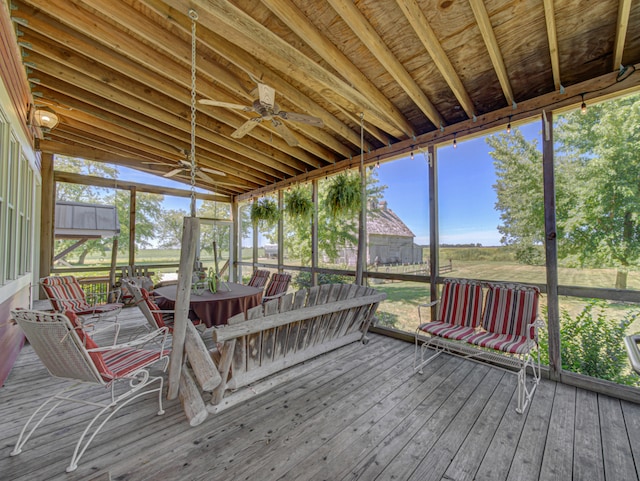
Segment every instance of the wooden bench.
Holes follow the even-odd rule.
[[[518,403],[516,411],[523,414],[540,380],[540,360],[537,329],[546,324],[538,317],[539,291],[536,287],[510,283],[493,283],[459,279],[445,279],[440,299],[431,303],[422,305],[418,308],[420,323],[415,334],[414,370],[421,373],[424,366],[444,351],[465,357],[501,362],[510,361],[512,367],[516,369],[518,377]],[[422,308],[430,307],[439,303],[437,319],[429,322],[422,322]],[[532,382],[527,386],[527,367],[532,371]],[[427,348],[433,348],[436,353],[425,359]],[[483,289],[487,290],[483,305]],[[537,360],[533,354],[533,350],[537,355]]]
[[[386,294],[367,287],[347,284],[327,284],[291,293],[249,310],[246,315],[240,314],[229,319],[227,324],[213,330],[213,340],[217,343],[218,351],[214,356],[222,381],[213,391],[208,411],[213,413],[218,412],[270,388],[292,376],[289,368],[326,352],[356,341],[367,342],[365,335],[379,303],[386,298]]]

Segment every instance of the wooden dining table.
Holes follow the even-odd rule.
[[[207,290],[199,294],[191,293],[189,318],[193,320],[199,319],[208,327],[226,324],[229,318],[258,305],[262,302],[263,289],[234,283],[227,282],[228,290],[222,287],[214,294]],[[153,291],[156,298],[157,305],[162,309],[174,310],[177,291],[177,285],[170,285],[157,288]]]

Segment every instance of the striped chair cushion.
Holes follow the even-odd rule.
[[[419,329],[432,335],[454,340],[465,340],[477,332],[474,328],[470,327],[450,324],[438,321],[434,321],[432,322],[426,323],[419,326]]]
[[[488,290],[483,321],[483,328],[490,333],[512,335],[533,338],[534,328],[526,329],[537,319],[539,295],[539,289],[528,286],[504,286],[491,284]]]
[[[85,330],[77,315],[72,311],[66,311],[64,314],[70,321],[85,349],[96,349],[98,346]],[[101,352],[90,352],[88,353],[94,364],[104,381],[108,382],[114,379],[114,374],[110,369],[106,363]]]
[[[127,376],[138,369],[158,360],[163,355],[168,355],[170,351],[166,350],[162,352],[158,350],[154,351],[150,350],[130,348],[121,348],[103,352],[104,361],[110,370],[116,378]]]
[[[140,290],[142,296],[142,300],[150,311],[154,319],[156,324],[156,328],[167,327],[171,333],[172,331],[172,326],[168,326],[166,321],[162,313],[159,307],[155,303],[146,289],[142,288]]]
[[[61,312],[68,310],[72,310],[76,312],[82,311],[91,310],[91,306],[87,303],[85,294],[76,278],[72,276],[59,276],[57,277],[47,277],[42,280],[42,287],[50,301],[54,310]]]
[[[270,274],[270,272],[266,270],[256,270],[253,274],[247,285],[258,288],[263,288],[266,284]]]
[[[444,283],[442,294],[440,300],[438,315],[438,320],[453,325],[475,328],[480,325],[482,317],[482,304],[483,296],[481,284],[470,281],[455,281],[449,280]]]
[[[488,332],[482,332],[474,335],[465,341],[467,342],[482,347],[490,348],[513,354],[524,354],[530,351],[535,345],[534,341],[523,336],[519,336],[510,334],[499,334]]]
[[[265,293],[265,297],[269,297],[285,292],[288,288],[291,278],[291,274],[273,274],[271,281],[267,287]]]

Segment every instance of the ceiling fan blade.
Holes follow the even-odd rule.
[[[225,176],[228,175],[224,172],[214,169],[206,167],[201,167],[200,170],[211,173],[217,175],[221,176]]]
[[[284,119],[289,120],[295,122],[303,123],[314,126],[319,127],[323,127],[324,125],[322,119],[313,116],[292,112],[279,111],[278,116]]]
[[[163,175],[165,177],[170,177],[174,176],[184,170],[183,168],[177,168]]]
[[[259,83],[258,84],[259,98],[261,103],[272,108],[274,107],[275,99],[275,89],[265,84]]]
[[[253,107],[243,105],[207,99],[200,99],[199,103],[206,105],[236,109],[247,111],[253,110]]]
[[[257,117],[248,120],[243,124],[235,131],[230,136],[237,139],[241,138],[249,132],[262,121],[262,117]]]
[[[196,171],[196,175],[202,179],[210,183],[215,183],[214,179],[213,179],[209,176],[203,172],[199,169]]]
[[[289,128],[285,124],[278,120],[274,118],[272,119],[272,123],[275,129],[282,137],[287,143],[289,145],[294,147],[298,145],[298,141]]]

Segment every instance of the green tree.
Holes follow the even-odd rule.
[[[164,249],[180,249],[182,240],[183,218],[189,215],[186,211],[179,209],[170,209],[164,211],[162,215],[162,221],[158,226],[158,236],[159,240],[158,247]]]
[[[555,168],[557,233],[560,258],[568,265],[584,267],[614,267],[618,269],[616,288],[626,288],[627,270],[640,261],[640,154],[630,147],[640,142],[640,96],[636,95],[591,106],[585,116],[578,111],[559,117],[554,132],[556,143]],[[516,246],[519,260],[537,263],[543,258],[531,254],[540,250],[544,240],[544,211],[541,154],[535,141],[527,142],[516,128],[511,135],[503,133],[488,137],[487,142],[491,147],[497,176],[495,187],[497,198],[496,208],[502,213],[500,229],[503,244]]]

